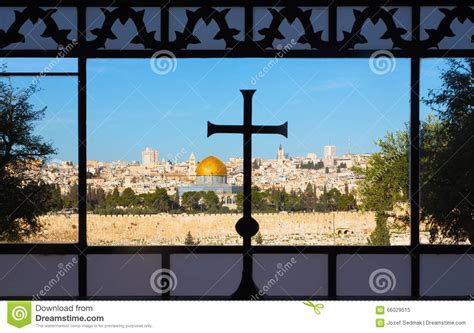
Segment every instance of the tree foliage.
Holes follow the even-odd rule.
[[[304,163],[300,165],[300,168],[303,169],[318,170],[324,168],[324,163],[321,161],[316,162],[316,163],[312,161],[307,162],[309,163]]]
[[[467,239],[474,245],[474,171],[473,167],[474,155],[474,103],[473,76],[474,60],[465,60],[453,59],[448,61],[448,67],[441,73],[442,86],[438,89],[430,89],[428,97],[423,100],[434,112],[423,124],[421,133],[422,147],[420,160],[421,170],[421,192],[422,218],[428,222],[432,243],[446,236],[454,242],[463,241]]]
[[[199,245],[199,241],[195,240],[190,231],[187,232],[184,242],[185,247],[186,246],[194,246]]]
[[[257,245],[262,245],[263,243],[263,237],[261,233],[259,232],[254,236],[254,240]]]
[[[375,246],[390,246],[390,232],[387,223],[387,217],[385,214],[377,212],[376,215],[376,228],[371,234],[368,239],[368,244]]]
[[[36,109],[30,101],[31,97],[39,90],[36,86],[32,85],[24,89],[20,89],[13,86],[10,80],[0,81],[0,239],[11,241],[18,240],[40,230],[39,216],[60,208],[61,204],[58,200],[58,188],[41,182],[40,171],[42,165],[50,155],[55,153],[53,146],[38,135],[34,133],[34,124],[44,118],[46,108]]]
[[[454,242],[468,240],[474,245],[474,213],[473,209],[474,195],[473,165],[474,155],[474,120],[473,109],[474,105],[472,60],[448,60],[447,68],[442,71],[441,76],[442,85],[440,89],[430,89],[428,97],[422,100],[432,111],[421,124],[420,137],[421,148],[420,161],[421,220],[427,223],[430,231],[431,242],[446,238]],[[408,202],[408,169],[409,139],[408,130],[387,134],[384,138],[377,141],[380,151],[369,158],[367,168],[354,168],[364,179],[359,183],[358,190],[362,208],[375,211],[378,215],[377,226],[383,229],[382,220],[391,216],[408,222],[408,215],[396,215],[396,210]]]
[[[263,213],[287,211],[287,212],[306,211],[324,212],[337,211],[348,211],[357,209],[356,200],[353,194],[342,194],[339,190],[334,188],[327,192],[323,193],[318,197],[315,185],[308,183],[304,191],[292,191],[289,193],[284,189],[271,189],[263,191],[256,187],[252,188],[252,207],[253,211]],[[237,194],[237,206],[239,211],[242,211],[243,203],[243,193]]]
[[[393,211],[399,205],[406,204],[409,196],[408,156],[409,152],[409,141],[408,132],[406,131],[398,131],[394,133],[388,132],[384,138],[377,140],[376,144],[380,147],[380,151],[371,155],[367,162],[367,168],[355,167],[352,169],[364,178],[358,183],[357,192],[360,198],[360,205],[363,210],[387,213]]]

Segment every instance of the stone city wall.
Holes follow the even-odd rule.
[[[236,221],[242,216],[238,214],[181,214],[173,215],[167,214],[145,215],[104,215],[88,214],[88,238],[89,244],[102,245],[182,245],[188,232],[203,245],[240,245],[241,241],[234,228]],[[260,223],[260,232],[263,238],[263,245],[329,245],[334,244],[365,245],[368,237],[375,227],[375,219],[373,212],[331,212],[329,213],[286,213],[254,214],[255,219]],[[42,233],[34,237],[37,241],[53,240],[63,242],[77,240],[77,214],[72,215],[50,215],[42,217],[44,228]]]

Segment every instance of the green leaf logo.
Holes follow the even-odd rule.
[[[14,327],[21,328],[27,325],[31,324],[32,320],[31,307],[31,301],[8,301],[7,310],[8,311],[7,316],[7,322]]]
[[[321,313],[321,309],[325,308],[324,307],[324,305],[320,303],[316,304],[315,305],[312,301],[308,300],[303,302],[304,305],[312,307],[316,315],[320,315]]]

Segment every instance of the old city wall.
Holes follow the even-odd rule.
[[[171,215],[167,214],[145,215],[116,215],[110,216],[88,214],[88,241],[93,244],[181,244],[189,231],[195,239],[200,239],[204,243],[227,244],[240,243],[234,228],[236,221],[242,216],[238,214],[187,214]],[[365,213],[355,212],[332,212],[328,213],[291,213],[253,214],[260,225],[260,231],[264,239],[274,240],[270,243],[284,243],[289,239],[304,239],[312,236],[320,239],[330,239],[334,235],[360,235],[364,240],[375,228],[374,214],[370,212]],[[45,232],[52,238],[60,229],[69,228],[72,223],[77,225],[77,216],[71,216],[67,219],[62,215],[52,215],[42,218],[46,225]],[[63,229],[62,234],[67,231]]]

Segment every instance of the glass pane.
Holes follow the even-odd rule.
[[[393,71],[383,76],[371,70],[368,60],[326,60],[276,59],[170,59],[168,72],[150,60],[98,60],[89,62],[88,109],[88,134],[89,244],[182,245],[241,245],[241,239],[235,230],[235,224],[242,214],[243,168],[242,134],[215,134],[207,138],[207,121],[224,125],[241,125],[243,116],[243,99],[240,89],[258,89],[253,99],[254,124],[276,125],[289,121],[289,137],[255,134],[253,140],[253,212],[260,225],[260,233],[255,239],[255,244],[349,244],[374,245],[409,244],[407,191],[408,177],[406,123],[409,117],[409,69],[407,60],[398,60]],[[380,192],[388,196],[379,204]]]
[[[215,186],[209,182],[208,167],[222,166],[222,161],[241,152],[241,138],[219,137],[206,138],[206,121],[219,114],[224,122],[239,122],[241,102],[238,96],[213,94],[210,88],[224,85],[224,78],[218,75],[219,69],[215,70],[213,75],[203,80],[209,70],[218,64],[220,60],[206,60],[180,60],[175,72],[160,76],[151,69],[149,60],[111,60],[91,61],[88,68],[90,80],[88,87],[88,210],[88,244],[183,245],[235,245],[240,243],[239,236],[235,233],[234,225],[239,216],[232,208],[232,204],[222,204],[220,199],[229,189],[236,192],[240,188],[229,183]]]
[[[1,182],[0,200],[2,207],[0,211],[1,228],[0,233],[2,242],[55,243],[77,242],[77,186],[78,180],[77,155],[77,77],[14,77],[1,79],[1,129],[2,133],[0,155],[1,160],[0,171]]]
[[[146,48],[156,47],[156,41],[160,40],[161,32],[161,11],[160,7],[131,7],[126,10],[129,14],[131,18],[122,24],[121,20],[112,21],[117,18],[117,12],[121,12],[122,8],[116,7],[90,7],[86,9],[87,23],[87,41],[91,43],[91,47],[95,48],[111,50],[140,50]],[[156,5],[152,2],[149,3]]]
[[[77,59],[67,58],[56,58],[1,58],[0,63],[6,67],[7,72],[18,72],[22,73],[26,72],[43,73],[47,74],[48,73],[73,72],[77,72]]]
[[[474,286],[472,282],[474,279],[474,261],[472,255],[466,254],[457,255],[455,254],[427,254],[420,256],[420,292],[421,296],[472,296],[474,293]]]
[[[0,31],[2,31],[2,46],[8,50],[36,50],[40,51],[51,50],[58,50],[62,57],[71,52],[77,45],[77,9],[72,7],[2,7],[0,13]]]
[[[258,300],[269,296],[281,296],[285,297],[292,296],[328,296],[328,256],[324,254],[253,254],[253,276],[259,293],[253,297]]]
[[[472,59],[431,59],[422,61],[421,74],[421,91],[422,99],[420,108],[421,134],[420,179],[421,211],[421,242],[426,243],[449,244],[474,244],[473,204],[474,200],[474,178],[473,174],[474,144],[473,136],[474,130],[473,113],[474,95],[472,91],[473,64]]]
[[[173,296],[229,296],[238,288],[242,275],[242,255],[238,254],[176,254],[171,256],[171,271],[175,273],[175,280],[169,280],[173,287],[170,293]]]
[[[169,39],[170,41],[184,44],[188,50],[197,49],[205,49],[209,50],[222,49],[228,49],[234,43],[244,40],[244,33],[245,29],[244,25],[245,11],[243,7],[213,7],[213,12],[206,14],[206,19],[210,21],[199,25],[199,7],[171,7],[169,18]],[[225,27],[221,26],[215,18],[220,17],[225,17]],[[192,29],[191,22],[198,22]],[[232,33],[232,38],[228,37]],[[226,33],[227,37],[223,37]],[[189,36],[190,32],[193,35]]]
[[[354,49],[376,50],[397,49],[401,45],[396,45],[394,40],[390,37],[386,38],[384,35],[387,30],[385,25],[374,22],[365,21],[360,30],[360,36],[364,39],[365,43],[356,43]],[[358,16],[365,11],[370,10],[370,7],[359,6],[355,7],[342,6],[337,8],[337,32],[339,41],[347,41],[344,43],[349,43],[354,42],[354,38],[347,39],[346,33],[351,31],[357,27],[360,21]],[[411,22],[412,18],[412,10],[408,7],[395,7],[385,6],[379,9],[381,16],[390,17],[396,29],[400,32],[400,38],[404,41],[411,41],[411,36],[412,26]]]
[[[411,255],[368,254],[345,254],[337,256],[337,296],[407,296],[411,295]]]
[[[265,67],[266,74],[256,78],[257,92],[254,97],[254,118],[256,124],[281,124],[288,120],[288,138],[276,135],[256,135],[254,139],[253,188],[252,200],[255,217],[260,224],[260,230],[254,239],[255,244],[270,245],[409,245],[408,166],[409,72],[408,61],[401,59],[394,60],[386,58],[393,70],[385,73],[375,71],[368,59],[324,60],[281,60],[271,67]]]
[[[70,255],[35,255],[13,254],[2,254],[0,257],[0,297],[24,297],[33,298],[33,300],[40,300],[46,297],[69,297],[78,296],[78,257]]]
[[[150,280],[155,272],[160,272],[161,264],[161,255],[153,254],[106,254],[102,255],[88,255],[87,259],[87,272],[88,284],[87,282],[88,295],[92,297],[111,296],[155,296],[158,294],[154,290]]]

